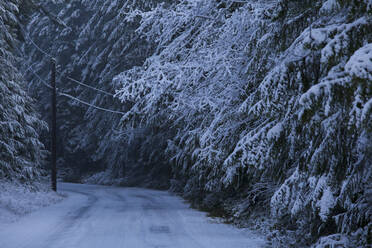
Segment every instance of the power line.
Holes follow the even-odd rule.
[[[81,100],[77,98],[67,94],[66,93],[58,92],[59,95],[64,96],[79,102],[80,103],[94,108],[103,111],[119,114],[126,114],[126,113],[118,111],[108,109],[96,106],[87,102]],[[30,41],[33,46],[43,54],[52,59],[56,59],[48,53],[46,52],[38,46],[24,30],[21,25],[22,24],[18,23],[20,27],[22,32],[26,35],[26,38]],[[74,82],[84,86],[103,93],[109,95],[114,96],[114,94],[101,90],[83,83],[79,81],[68,76],[64,76],[68,79]],[[44,86],[50,89],[52,89],[52,87],[47,83],[32,69],[32,65],[25,71],[29,70],[37,77]],[[6,28],[3,22],[1,22],[2,26],[6,31]],[[24,55],[19,49],[17,46],[17,49],[19,53]],[[59,72],[57,72],[61,74],[63,73]]]
[[[100,107],[89,103],[79,99],[75,97],[65,93],[57,91],[58,95],[67,97],[80,103],[99,110],[112,113],[125,115],[126,113],[119,111],[112,110]],[[31,69],[33,68],[29,68],[30,71],[40,80],[43,85],[50,89],[52,89],[53,88],[49,85],[39,76]]]
[[[28,34],[23,28],[21,23],[18,22],[18,24],[22,32],[35,48],[40,52],[46,56],[50,58],[55,59],[53,56],[46,52],[37,45],[31,38]]]
[[[50,89],[54,89],[48,84],[38,75],[37,74],[30,66],[28,69],[29,70],[39,79],[39,80],[43,85]]]
[[[100,107],[94,105],[81,100],[77,98],[67,94],[59,92],[58,94],[69,98],[79,102],[83,104],[94,108],[100,110],[107,112],[115,113],[118,114],[122,114],[122,115],[126,114],[126,113],[118,111],[108,109]]]
[[[64,76],[62,72],[58,71],[57,72],[57,73],[73,82],[74,82],[78,84],[86,87],[99,92],[103,93],[107,95],[114,96],[114,94],[108,92],[94,87],[81,82],[75,79],[68,76]]]
[[[23,78],[24,78],[27,72],[32,69],[32,67],[38,62],[36,62],[32,64],[23,72],[22,77]]]
[[[94,87],[83,83],[81,82],[80,81],[68,76],[64,76],[62,72],[58,71],[57,72],[57,73],[68,79],[73,82],[77,83],[81,85],[91,89],[102,93],[107,95],[114,96],[114,94],[108,92]],[[48,57],[53,59],[55,58],[43,50],[30,38],[28,34],[26,34],[27,37],[31,43],[35,48]],[[22,30],[22,32],[24,32],[23,28],[21,28]]]
[[[20,27],[22,32],[35,48],[40,52],[46,56],[50,58],[55,59],[54,57],[39,47],[25,31],[20,23],[18,23]],[[108,92],[91,86],[83,83],[81,82],[80,81],[68,76],[64,76],[66,78],[73,82],[77,83],[81,85],[91,89],[102,93],[107,95],[114,96],[114,94]],[[56,72],[63,76],[63,73],[59,71]],[[17,50],[22,54],[19,49]]]

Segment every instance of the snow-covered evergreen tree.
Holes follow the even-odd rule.
[[[135,11],[128,17],[141,16],[141,25],[138,30],[148,39],[157,43],[156,53],[146,61],[144,66],[123,72],[115,80],[123,85],[118,94],[123,102],[133,102],[132,108],[122,119],[129,129],[151,127],[169,138],[165,155],[172,166],[177,185],[185,195],[204,196],[204,205],[211,205],[209,196],[221,191],[240,195],[243,199],[238,213],[246,214],[258,206],[270,207],[272,215],[285,225],[295,225],[300,232],[307,231],[301,242],[314,242],[316,238],[336,232],[350,233],[354,231],[367,235],[371,227],[371,152],[371,81],[371,1],[299,1],[283,0],[275,2],[263,1],[189,1],[185,0],[169,7],[160,6],[148,12]],[[366,246],[367,236],[355,238]]]
[[[0,3],[0,179],[22,182],[31,182],[39,179],[42,172],[41,167],[45,154],[44,147],[39,140],[39,131],[46,128],[46,124],[40,120],[33,107],[34,102],[26,93],[24,89],[26,85],[22,76],[17,68],[20,62],[20,55],[16,49],[19,44],[18,40],[19,26],[19,20],[18,22],[20,1],[16,0],[1,0]]]

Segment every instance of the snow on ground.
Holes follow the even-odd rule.
[[[245,229],[238,229],[230,225],[219,223],[213,219],[206,217],[206,213],[201,212],[191,209],[180,197],[174,196],[167,192],[136,188],[123,188],[87,185],[67,184],[63,183],[58,186],[69,196],[64,201],[35,212],[14,223],[4,226],[0,226],[0,247],[9,248],[86,248],[103,247],[114,248],[118,247],[139,248],[164,248],[168,247],[187,248],[223,248],[232,247],[236,248],[261,247],[265,246],[265,239]]]
[[[63,197],[53,192],[48,190],[48,186],[38,183],[33,184],[33,186],[16,183],[12,182],[0,181],[0,226],[13,222],[17,220],[21,217],[32,212],[44,207],[54,204],[63,199]]]

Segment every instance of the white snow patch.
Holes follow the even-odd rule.
[[[351,55],[351,57],[345,66],[345,71],[347,71],[350,75],[363,79],[372,80],[372,43],[369,43],[356,51],[352,57]]]
[[[341,234],[334,234],[329,236],[321,237],[317,242],[317,243],[310,247],[315,248],[323,248],[330,247],[328,248],[345,247],[349,247],[349,241],[347,237]]]
[[[278,123],[270,129],[267,134],[267,138],[270,140],[272,139],[276,139],[280,137],[280,135],[283,130],[283,125],[282,123]]]
[[[320,13],[325,14],[329,13],[336,10],[340,8],[340,6],[338,2],[336,1],[338,0],[328,0],[324,2],[320,10]]]
[[[328,44],[322,49],[321,54],[321,63],[323,64],[327,64],[330,59],[338,54],[344,49],[345,49],[349,46],[349,42],[351,42],[345,37],[348,37],[348,32],[359,27],[367,24],[368,22],[366,18],[362,17],[358,19],[351,23],[339,25],[335,25],[329,26],[329,28],[328,33],[335,32],[336,32],[336,34]]]
[[[299,196],[297,196],[297,198],[291,209],[291,215],[293,216],[297,215],[304,206],[303,207],[303,202]]]
[[[36,184],[32,187],[28,185],[24,185],[10,182],[0,181],[0,224],[4,224],[9,223],[15,221],[20,217],[27,214],[35,211],[43,207],[56,203],[61,200],[63,197],[47,189],[47,185],[40,184]]]
[[[317,207],[321,208],[320,209],[319,215],[323,221],[326,221],[330,213],[330,210],[334,207],[335,203],[335,199],[329,187],[325,187],[323,191],[323,194],[320,201],[318,202],[317,203]]]
[[[367,103],[364,106],[362,111],[361,120],[362,122],[368,119],[369,112],[370,114],[372,111],[372,98],[370,99],[369,99]]]
[[[304,40],[305,43],[309,40],[311,39],[312,42],[316,44],[320,44],[326,41],[328,37],[327,30],[328,32],[328,30],[324,28],[320,28],[318,29],[312,29],[311,32],[311,37],[306,37],[308,38]]]

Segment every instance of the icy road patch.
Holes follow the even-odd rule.
[[[244,229],[238,229],[229,225],[218,223],[210,218],[206,217],[206,214],[189,208],[182,199],[167,192],[135,188],[120,188],[88,185],[68,184],[59,184],[59,190],[69,196],[60,203],[42,209],[27,216],[14,223],[4,225],[0,225],[0,248],[7,248],[133,248],[240,248],[264,247],[265,243],[264,239]]]

